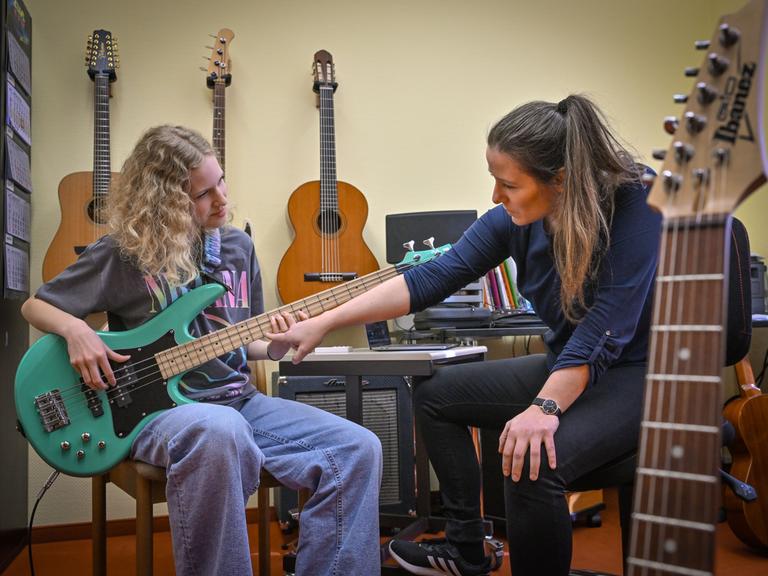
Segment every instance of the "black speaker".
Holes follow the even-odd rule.
[[[413,417],[410,388],[405,378],[400,376],[363,377],[362,400],[363,425],[376,434],[382,443],[383,455],[383,472],[379,503],[381,513],[399,516],[412,514],[415,509]],[[341,376],[334,377],[320,376],[298,376],[286,377],[274,372],[272,376],[272,391],[273,395],[311,405],[343,417],[346,413],[345,379]],[[289,510],[297,506],[297,492],[280,487],[277,507],[278,519],[284,523],[290,520]]]
[[[477,210],[445,210],[437,211],[391,214],[385,216],[386,244],[386,261],[393,264],[401,261],[405,253],[402,244],[413,239],[416,243],[415,250],[425,249],[420,243],[428,237],[434,237],[434,246],[439,247],[446,243],[455,243],[469,226],[477,219]]]

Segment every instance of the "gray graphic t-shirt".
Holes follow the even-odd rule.
[[[130,260],[123,256],[113,238],[106,235],[86,248],[76,262],[59,275],[39,288],[35,296],[81,319],[94,312],[109,312],[111,320],[123,324],[116,329],[132,329],[151,319],[165,310],[182,295],[206,282],[199,277],[182,287],[170,287],[164,277],[143,275]],[[216,265],[211,275],[230,288],[224,295],[193,318],[185,319],[190,321],[189,330],[196,337],[240,322],[263,312],[263,299],[260,270],[251,239],[244,232],[228,226],[221,229],[220,264]],[[204,364],[184,375],[180,388],[189,398],[220,403],[230,403],[256,392],[251,383],[245,348],[239,348]]]

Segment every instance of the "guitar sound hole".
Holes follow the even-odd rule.
[[[323,234],[332,235],[338,233],[342,226],[342,221],[338,212],[334,210],[323,210],[318,214],[317,224],[318,228]]]
[[[105,201],[102,199],[93,199],[88,205],[87,212],[90,219],[95,223],[100,225],[104,225],[106,223],[105,218]]]

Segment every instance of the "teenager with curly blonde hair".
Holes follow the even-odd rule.
[[[246,500],[257,489],[262,467],[287,487],[314,491],[302,512],[297,573],[337,575],[379,573],[378,496],[382,464],[381,445],[376,435],[360,426],[309,405],[259,394],[251,382],[247,359],[281,359],[290,345],[258,340],[185,373],[179,389],[196,401],[170,409],[150,421],[138,434],[132,445],[131,457],[167,469],[167,495],[176,574],[217,574],[248,575],[252,573],[245,513]],[[21,308],[26,319],[39,330],[58,334],[66,340],[71,363],[89,387],[100,391],[116,384],[110,363],[124,363],[129,357],[110,350],[82,318],[94,312],[107,312],[111,330],[133,329],[156,316],[187,291],[211,280],[226,284],[230,291],[191,320],[189,331],[199,337],[264,312],[260,270],[250,237],[228,225],[229,202],[222,170],[209,143],[196,132],[179,126],[159,126],[144,133],[125,163],[119,182],[109,198],[109,234],[89,246],[74,264],[38,290]],[[271,329],[279,334],[297,321],[288,314],[270,317]]]

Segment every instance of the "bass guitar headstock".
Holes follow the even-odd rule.
[[[434,238],[428,238],[422,243],[430,248],[428,250],[414,251],[415,242],[412,240],[403,244],[403,246],[407,251],[405,256],[395,267],[400,271],[434,260],[442,255],[451,249],[451,244],[445,244],[439,247],[434,247]]]
[[[213,46],[209,46],[211,53],[207,69],[202,69],[207,72],[207,76],[206,80],[208,88],[212,88],[218,83],[222,83],[226,86],[229,86],[231,82],[231,68],[229,52],[229,47],[234,36],[233,31],[227,28],[221,28],[215,36],[211,35],[215,40]]]
[[[113,82],[117,79],[116,70],[119,66],[118,44],[117,39],[113,39],[111,32],[106,30],[99,29],[95,31],[88,37],[86,49],[85,64],[89,76],[92,80],[97,76],[108,76],[110,81]]]
[[[313,78],[314,76],[313,90],[318,94],[322,86],[330,86],[335,91],[338,85],[335,79],[335,68],[331,54],[325,50],[321,50],[315,53],[313,63]]]
[[[707,51],[702,66],[685,70],[686,76],[696,76],[694,87],[690,95],[676,95],[674,101],[686,104],[681,118],[671,117],[665,119],[665,129],[675,137],[666,151],[655,152],[653,156],[664,161],[660,174],[655,180],[648,202],[662,212],[666,219],[730,213],[748,195],[765,181],[766,157],[762,122],[764,69],[762,58],[764,48],[767,11],[764,0],[752,0],[739,12],[723,17],[711,40],[696,42],[696,49]]]

